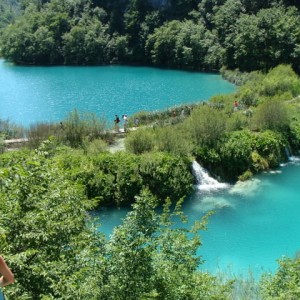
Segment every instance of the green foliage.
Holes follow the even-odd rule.
[[[253,174],[250,170],[246,170],[248,171],[245,171],[242,175],[238,176],[238,180],[241,181],[245,181],[250,179],[253,175]]]
[[[5,141],[4,143],[5,139],[5,136],[2,134],[0,134],[0,154],[4,153],[5,149]]]
[[[185,123],[186,129],[189,133],[194,143],[199,146],[215,146],[221,139],[224,135],[226,126],[225,120],[225,116],[222,111],[216,109],[207,105],[203,105],[192,111],[190,118],[187,119]]]
[[[62,153],[56,157],[56,159],[68,178],[83,185],[88,198],[97,200],[101,205],[112,206],[122,206],[131,204],[136,196],[142,189],[146,187],[159,199],[164,199],[169,197],[173,200],[186,196],[192,191],[193,178],[190,167],[190,161],[185,158],[163,153],[153,153],[140,156],[123,152],[118,152],[114,154],[108,153],[102,153],[94,156],[88,157],[77,151],[71,150],[66,153]],[[156,189],[159,184],[160,188]]]
[[[84,145],[84,149],[86,154],[89,155],[96,155],[102,152],[107,152],[108,150],[108,146],[106,142],[104,140],[100,139],[96,139],[91,141],[86,141]]]
[[[249,122],[248,117],[246,114],[239,113],[235,113],[227,120],[226,127],[226,131],[236,131],[241,130],[247,127]]]
[[[69,114],[69,115],[60,125],[60,133],[59,131],[60,138],[64,143],[69,145],[72,147],[78,147],[83,145],[86,138],[90,140],[96,139],[104,135],[105,127],[105,121],[98,118],[95,114],[91,113],[79,114],[76,109]]]
[[[251,155],[253,148],[253,137],[251,133],[246,130],[241,131],[231,132],[229,136],[224,144],[222,144],[220,151],[221,161],[222,159],[223,172],[225,173],[225,177],[231,180],[242,174],[249,169],[249,166],[251,166]]]
[[[8,120],[4,120],[0,119],[0,132],[5,135],[4,136],[5,139],[9,139],[20,138],[24,137],[25,130],[23,127],[16,124]]]
[[[180,205],[177,205],[174,211],[170,211],[170,202],[165,203],[162,215],[154,212],[158,202],[145,190],[136,200],[131,213],[130,212],[122,225],[116,228],[107,248],[109,256],[107,268],[108,272],[105,283],[105,288],[101,299],[164,299],[169,300],[182,299],[229,299],[228,294],[230,283],[223,285],[215,278],[207,274],[197,271],[197,267],[201,259],[195,255],[200,243],[199,230],[205,229],[206,219],[196,223],[194,227],[189,230],[183,227],[172,228],[175,218],[181,217]]]
[[[228,64],[231,68],[237,66],[242,70],[267,70],[281,63],[292,63],[295,68],[299,66],[296,61],[299,57],[299,52],[298,47],[300,40],[299,29],[299,11],[295,8],[291,7],[287,8],[273,6],[275,7],[260,10],[256,15],[242,14],[237,21],[234,31],[226,37],[228,45],[227,58]],[[233,56],[234,61],[231,61]]]
[[[292,145],[293,149],[299,149],[300,147],[300,123],[298,122],[292,122],[291,125],[291,131],[290,144]]]
[[[261,283],[261,287],[262,299],[267,300],[280,300],[284,299],[289,300],[297,299],[300,297],[299,280],[300,280],[299,275],[300,259],[298,258],[292,259],[288,258],[284,258],[279,261],[279,267],[275,275],[267,274],[262,278]]]
[[[0,0],[0,29],[3,28],[10,23],[19,15],[20,11],[20,6],[19,1],[11,0]]]
[[[299,6],[294,0],[276,1],[222,0],[188,0],[150,1],[133,0],[123,1],[119,0],[107,1],[102,0],[92,1],[55,1],[22,1],[23,12],[15,21],[7,26],[18,14],[19,2],[1,0],[0,5],[1,14],[0,23],[5,28],[1,34],[1,54],[7,59],[20,64],[102,64],[119,62],[136,63],[149,63],[160,66],[200,70],[219,70],[223,65],[230,69],[248,70],[268,70],[279,64],[291,64],[294,69],[299,71],[300,42],[299,25]]]
[[[224,178],[226,178],[230,180],[235,179],[240,176],[245,172],[250,171],[254,174],[270,168],[278,167],[280,163],[286,159],[285,150],[287,140],[280,134],[269,130],[259,133],[253,133],[247,130],[243,130],[241,131],[231,132],[225,142],[220,145],[220,152],[222,170]]]
[[[29,141],[29,148],[34,149],[38,148],[41,143],[46,140],[51,136],[54,136],[61,129],[56,124],[44,123],[35,123],[37,124],[30,125],[30,127],[28,130],[27,134]]]
[[[286,159],[285,148],[288,146],[286,138],[282,134],[269,130],[265,131],[255,135],[255,149],[267,162],[270,168],[278,167],[281,161],[283,161]]]
[[[187,156],[192,153],[193,148],[192,144],[188,139],[184,131],[181,127],[177,126],[165,126],[167,127],[157,128],[155,132],[155,144],[158,151],[161,151],[171,153],[178,155],[183,155]]]
[[[285,104],[280,101],[272,100],[267,100],[258,107],[253,118],[253,122],[254,128],[257,128],[261,130],[265,130],[268,129],[278,131],[282,131],[286,129],[289,125],[289,121],[287,109]]]
[[[129,133],[125,141],[125,144],[126,150],[135,154],[140,154],[146,152],[152,151],[154,148],[154,132],[150,129],[144,128],[146,129],[140,128],[138,131],[134,131]]]
[[[152,62],[157,65],[161,65],[169,67],[187,67],[195,69],[214,69],[219,68],[222,58],[222,51],[220,46],[218,45],[216,37],[204,27],[204,25],[200,23],[196,24],[191,21],[181,21],[173,20],[156,29],[154,33],[148,37],[146,45],[146,51],[151,58]]]
[[[143,179],[144,186],[145,186],[155,195],[160,199],[165,199],[168,197],[174,201],[182,197],[189,195],[192,190],[193,177],[191,171],[191,162],[186,158],[163,153],[154,153],[150,154],[145,154],[141,156],[139,171]]]
[[[168,299],[172,300],[183,299],[229,299],[230,289],[230,282],[224,284],[211,275],[198,271],[198,265],[203,261],[195,254],[200,244],[199,230],[205,229],[207,217],[196,223],[188,230],[185,226],[173,228],[175,219],[180,217],[183,222],[188,221],[181,213],[181,201],[171,211],[171,202],[167,200],[162,213],[157,212],[158,199],[145,190],[139,192],[132,210],[128,215],[123,224],[116,228],[111,238],[107,240],[95,230],[95,226],[87,217],[87,210],[93,209],[95,202],[87,201],[81,185],[69,179],[61,164],[84,166],[78,159],[78,152],[68,155],[70,159],[63,160],[49,156],[50,143],[45,143],[32,155],[8,153],[11,159],[6,161],[5,167],[0,168],[0,207],[1,212],[0,229],[0,250],[13,270],[17,280],[15,284],[6,288],[5,293],[10,299],[73,299],[93,300],[128,299]],[[124,184],[131,181],[128,177],[133,158],[119,153],[116,157],[111,156],[96,161],[104,173],[117,166],[116,161],[122,159],[122,164],[115,173],[119,177],[122,168],[125,177]],[[179,162],[168,158],[168,163],[174,167]],[[90,160],[86,158],[84,165],[88,165]],[[161,175],[167,170],[160,170]],[[176,171],[174,177],[179,175]]]
[[[82,299],[86,298],[87,289],[98,289],[95,280],[90,281],[88,277],[83,276],[92,266],[92,262],[86,258],[92,255],[92,237],[86,226],[86,210],[93,208],[93,203],[86,200],[81,187],[66,179],[63,173],[53,162],[45,157],[46,153],[41,149],[36,154],[25,159],[15,157],[12,166],[1,168],[0,179],[1,219],[0,223],[1,233],[0,252],[7,256],[10,265],[18,281],[5,292],[10,299],[47,299],[69,299],[78,297]],[[86,289],[77,289],[76,292],[71,290],[71,285],[80,282]]]

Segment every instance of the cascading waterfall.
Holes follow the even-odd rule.
[[[299,161],[299,157],[292,155],[291,151],[290,151],[289,147],[285,147],[285,150],[286,156],[289,162],[292,162]],[[283,166],[286,164],[280,164]]]
[[[194,175],[196,179],[198,189],[204,191],[209,191],[213,190],[220,189],[228,188],[229,185],[225,183],[221,183],[219,182],[215,179],[211,177],[208,173],[197,161],[193,161],[192,166]]]

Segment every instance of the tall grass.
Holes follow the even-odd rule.
[[[8,119],[4,120],[0,119],[0,135],[1,133],[4,137],[4,139],[8,139],[23,138],[25,134],[25,130],[23,127],[16,124]]]
[[[57,123],[38,123],[30,126],[27,132],[27,135],[29,139],[29,146],[32,148],[37,148],[41,142],[47,139],[51,136],[54,136],[59,143],[67,145],[75,148],[80,147],[86,147],[88,142],[92,142],[94,140],[101,139],[108,143],[111,143],[113,139],[111,134],[106,131],[106,121],[103,119],[99,119],[95,114],[91,113],[79,113],[76,109],[70,113],[66,119],[61,122]]]

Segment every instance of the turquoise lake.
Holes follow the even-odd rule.
[[[213,74],[179,71],[146,67],[110,66],[88,67],[54,66],[50,67],[30,67],[16,66],[0,59],[0,118],[7,119],[24,126],[39,122],[56,122],[62,120],[72,111],[76,109],[82,112],[94,112],[100,117],[104,117],[110,125],[116,114],[120,115],[125,114],[131,115],[139,111],[154,111],[164,109],[185,103],[193,103],[207,100],[214,95],[233,92],[236,87],[222,79],[220,75]]]
[[[93,112],[111,122],[115,114],[132,114],[139,111],[152,111],[164,109],[185,103],[193,103],[207,100],[214,95],[232,92],[236,88],[218,75],[139,67],[114,66],[96,67],[27,67],[15,66],[0,60],[0,118],[9,120],[25,126],[36,122],[59,121],[65,118],[69,112],[76,108],[80,111]],[[201,268],[214,272],[220,271],[246,275],[250,269],[257,277],[264,271],[274,271],[277,266],[276,260],[285,255],[294,256],[300,248],[300,205],[299,194],[300,162],[295,159],[277,170],[256,177],[250,181],[232,186],[217,186],[200,182],[195,188],[195,192],[185,203],[183,209],[192,221],[199,218],[208,210],[215,209],[216,213],[212,216],[208,225],[208,230],[202,233],[203,246],[199,248],[199,253],[205,261]],[[98,213],[102,221],[101,231],[110,234],[115,226],[119,224],[126,214],[127,210],[105,210]]]
[[[299,184],[300,172],[300,161],[296,159],[274,171],[257,176],[249,181],[221,188],[207,185],[202,189],[201,183],[195,187],[195,193],[184,203],[183,210],[191,221],[199,219],[206,212],[214,209],[216,213],[210,218],[207,231],[201,232],[203,245],[199,249],[198,254],[202,256],[205,262],[200,268],[215,273],[223,272],[228,275],[233,274],[246,277],[251,273],[257,280],[263,272],[274,272],[278,266],[276,260],[285,256],[294,257],[300,248],[300,219],[299,215],[300,209],[300,188]],[[105,210],[98,213],[102,223],[100,230],[108,235],[112,232],[113,228],[121,223],[121,219],[125,217],[128,210],[122,209],[118,210]]]

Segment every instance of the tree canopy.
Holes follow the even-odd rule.
[[[151,64],[159,66],[200,70],[218,70],[223,66],[233,69],[238,68],[243,71],[267,70],[283,63],[291,63],[295,71],[300,71],[299,60],[300,62],[299,4],[295,1],[257,1],[237,0],[199,1],[195,0],[167,1],[150,0],[146,1],[133,0],[123,1],[73,1],[67,0],[9,2],[2,0],[0,8],[4,13],[0,24],[1,32],[0,52],[4,58],[20,64],[73,64],[86,65],[118,63],[130,63]],[[16,7],[23,7],[19,17],[16,11]]]

